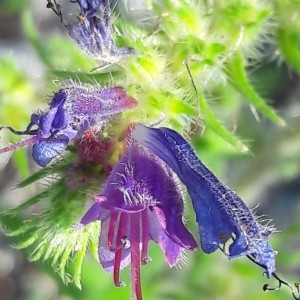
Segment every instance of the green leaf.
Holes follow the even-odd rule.
[[[263,99],[259,96],[251,85],[247,77],[244,64],[242,55],[237,51],[232,57],[225,65],[224,69],[231,83],[237,91],[243,95],[249,103],[250,103],[259,111],[264,115],[277,123],[282,126],[286,125],[285,124],[284,120],[282,120],[272,108],[267,105]]]
[[[12,246],[15,248],[18,249],[23,249],[27,248],[32,245],[37,241],[38,237],[37,235],[32,235],[34,236],[29,236],[29,238],[23,241],[19,242],[18,242]],[[28,236],[28,233],[25,234]]]
[[[300,34],[292,28],[279,28],[277,31],[277,41],[282,55],[289,65],[298,72],[300,72],[300,55],[299,46]]]
[[[12,230],[8,230],[7,235],[16,239],[15,248],[22,249],[28,248],[31,253],[30,260],[35,261],[39,259],[46,261],[50,261],[53,266],[66,284],[73,280],[77,288],[81,288],[81,270],[84,256],[87,249],[91,244],[94,249],[94,244],[99,235],[99,226],[98,222],[91,224],[83,230],[74,231],[72,227],[80,218],[83,213],[83,203],[85,202],[84,187],[78,191],[70,190],[62,178],[52,182],[48,188],[30,199],[16,208],[6,211],[4,216],[0,215],[0,218],[15,218],[17,213],[23,213],[26,208],[34,208],[39,201],[39,208],[34,215],[30,216],[23,224]],[[63,165],[61,160],[46,170],[42,169],[28,179],[23,182],[25,185],[35,181],[37,179],[47,175],[54,170],[59,170]],[[70,276],[68,269],[73,265],[73,271]]]
[[[81,246],[80,250],[77,251],[74,262],[74,272],[73,277],[75,285],[80,289],[81,289],[81,273],[83,261],[85,256],[86,250],[88,246],[89,239],[87,235],[86,235],[82,238],[81,242]]]
[[[29,176],[30,173],[28,161],[26,153],[26,151],[15,151],[14,154],[14,158],[17,164],[19,173],[20,173],[21,177],[21,178],[25,178]]]
[[[42,257],[46,250],[47,244],[48,243],[40,243],[34,250],[30,255],[30,261],[37,261],[42,258]]]
[[[199,97],[200,111],[204,118],[204,122],[206,126],[212,130],[230,144],[236,148],[243,153],[248,151],[248,147],[239,139],[233,134],[228,131],[216,118],[214,113],[211,110],[208,105],[204,96],[205,95],[199,94]]]
[[[39,202],[43,199],[47,197],[49,191],[47,190],[46,190],[39,194],[34,196],[20,205],[14,208],[8,210],[4,210],[1,214],[7,214],[7,215],[24,212],[24,210],[33,206]]]
[[[52,74],[60,79],[66,80],[73,80],[76,82],[80,81],[80,82],[84,83],[95,84],[95,81],[100,82],[101,82],[101,84],[107,83],[111,81],[111,76],[112,76],[118,73],[114,71],[107,73],[95,73],[79,72],[81,71],[75,72],[71,71],[59,70],[51,70]]]
[[[65,243],[65,248],[61,256],[60,263],[59,261],[58,267],[59,265],[58,271],[61,277],[64,278],[66,277],[66,269],[67,263],[71,256],[71,254],[76,244],[76,240],[72,235],[68,236],[68,240],[66,244]]]
[[[58,160],[56,161],[50,165],[43,168],[42,168],[18,184],[17,187],[20,188],[27,186],[39,180],[47,178],[49,179],[53,178],[54,173],[55,174],[59,174],[69,168],[69,161],[68,163],[63,160]],[[68,159],[72,159],[69,155]],[[56,183],[59,184],[59,182]]]
[[[19,183],[17,186],[19,188],[21,188],[29,185],[41,179],[46,177],[50,172],[52,167],[50,166],[43,168],[38,171],[27,178]]]
[[[18,12],[20,12],[30,5],[30,1],[18,0],[11,1],[9,0],[2,0],[0,3],[0,5],[1,13],[6,12],[6,13],[15,14]]]
[[[40,58],[46,66],[51,67],[51,53],[48,53],[48,52],[41,41],[37,30],[35,29],[37,28],[33,21],[33,17],[31,11],[27,10],[22,14],[22,23],[25,34],[27,38],[36,51]]]

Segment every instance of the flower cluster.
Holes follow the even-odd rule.
[[[275,277],[280,285],[284,282],[275,274],[275,252],[268,241],[274,229],[260,222],[237,194],[222,182],[200,161],[191,145],[175,130],[165,127],[159,127],[160,121],[151,126],[145,119],[142,123],[130,120],[123,116],[124,111],[135,109],[140,112],[136,95],[118,84],[104,86],[79,83],[71,81],[62,84],[50,99],[47,111],[32,114],[26,130],[20,132],[9,126],[1,126],[18,135],[31,135],[29,139],[0,149],[1,153],[32,145],[32,159],[40,166],[44,168],[54,161],[59,163],[62,156],[65,160],[64,165],[59,169],[63,188],[73,191],[82,189],[87,183],[98,180],[97,187],[92,187],[92,205],[82,217],[74,220],[76,233],[86,230],[91,224],[100,223],[97,251],[99,261],[106,272],[112,273],[114,285],[120,287],[125,285],[120,276],[120,271],[130,265],[131,289],[132,298],[142,300],[141,266],[151,262],[151,258],[148,254],[148,244],[152,241],[160,247],[170,268],[177,265],[183,257],[185,250],[194,251],[198,249],[198,244],[185,223],[184,191],[186,190],[194,208],[199,234],[200,248],[209,255],[219,249],[230,259],[245,256],[264,269],[268,278]],[[117,47],[113,36],[109,0],[78,0],[70,2],[78,4],[80,12],[76,23],[66,26],[70,35],[85,53],[100,61],[114,63],[129,55],[134,55],[134,51],[127,47]],[[62,18],[60,6],[55,1],[47,0],[49,6]],[[72,158],[67,158],[67,153],[72,154]]]

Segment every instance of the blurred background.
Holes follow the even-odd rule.
[[[274,249],[279,251],[277,265],[278,274],[284,274],[284,278],[292,283],[300,280],[300,171],[300,109],[299,100],[300,86],[299,76],[279,57],[276,45],[265,42],[264,47],[265,54],[258,65],[247,70],[251,82],[259,94],[269,101],[286,123],[287,127],[281,127],[263,118],[257,119],[249,105],[240,103],[231,108],[235,111],[228,116],[225,112],[231,103],[213,103],[216,114],[231,126],[233,132],[246,141],[250,149],[250,154],[242,154],[212,133],[195,134],[193,142],[202,160],[251,207],[256,207],[257,215],[263,215],[272,220],[278,231],[271,240]],[[8,124],[20,130],[27,127],[29,117],[33,111],[47,107],[47,98],[56,87],[55,83],[63,77],[68,78],[68,70],[92,69],[92,65],[74,45],[55,14],[46,7],[46,1],[36,0],[0,0],[0,124]],[[219,252],[207,256],[200,251],[187,254],[187,264],[182,263],[180,268],[169,269],[165,263],[162,255],[157,247],[152,245],[150,255],[153,259],[152,263],[142,268],[142,281],[144,298],[153,300],[226,299],[268,299],[272,300],[291,299],[288,289],[283,287],[281,291],[264,293],[261,287],[268,281],[263,275],[263,270],[244,258],[229,261]],[[22,220],[17,224],[11,224],[10,219],[2,218],[0,232],[0,300],[59,300],[130,299],[129,283],[125,289],[114,288],[111,276],[105,273],[92,256],[86,255],[83,267],[81,291],[71,284],[66,286],[51,267],[51,261],[28,262],[28,251],[15,249],[14,245],[18,237],[14,238],[4,235],[3,231],[22,225]],[[30,158],[30,149],[16,151],[13,156],[9,152],[0,156],[0,209],[3,210],[18,205],[41,189],[43,185],[19,189],[14,188],[18,182],[38,169]],[[117,6],[122,17],[126,19],[135,21],[144,19],[149,14],[142,2],[126,1]],[[8,132],[0,131],[0,145],[3,146],[20,139]],[[197,235],[197,228],[193,225],[194,217],[188,201],[187,223]],[[122,271],[122,276],[128,281],[129,270]],[[68,0],[63,7],[68,8]],[[37,44],[37,35],[41,45]],[[42,49],[47,46],[47,53]]]

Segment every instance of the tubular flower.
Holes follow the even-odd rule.
[[[120,279],[120,270],[131,264],[131,282],[132,296],[142,300],[140,273],[140,266],[152,261],[148,255],[148,244],[151,239],[160,246],[169,266],[172,267],[180,260],[183,249],[194,250],[198,246],[192,235],[186,228],[183,222],[183,202],[181,194],[173,177],[173,173],[168,166],[138,143],[128,140],[124,154],[109,175],[101,193],[95,197],[95,202],[76,227],[80,228],[93,221],[101,220],[101,230],[98,251],[100,263],[107,272],[112,272],[115,286],[125,286]]]
[[[111,22],[110,18],[111,14],[110,8],[108,0],[78,0],[81,12],[78,18],[78,23],[69,26],[69,34],[78,44],[82,49],[85,52],[97,60],[109,63],[116,63],[124,57],[131,54],[133,49],[126,47],[118,47],[116,46],[112,35]]]
[[[191,146],[176,132],[167,128],[162,128],[156,129],[147,127],[138,123],[133,131],[133,138],[152,152],[168,164],[186,186],[194,207],[200,235],[201,248],[206,253],[211,253],[219,248],[224,249],[225,243],[231,239],[234,241],[229,245],[227,256],[231,258],[248,255],[259,265],[265,268],[267,276],[270,277],[275,271],[275,252],[266,240],[272,232],[272,228],[259,224],[254,216],[241,199],[228,187],[218,180],[216,176],[199,160]]]
[[[110,120],[112,116],[116,115],[126,109],[134,107],[137,103],[135,99],[127,95],[123,88],[119,87],[109,87],[101,89],[86,85],[76,86],[72,84],[66,85],[56,92],[51,100],[48,111],[40,114],[32,114],[30,123],[25,131],[17,131],[8,126],[2,126],[0,129],[6,127],[16,134],[25,135],[33,135],[31,139],[4,148],[0,150],[0,154],[26,145],[33,144],[32,157],[41,166],[46,166],[52,159],[65,150],[70,141],[79,136],[88,129],[93,126],[98,126]]]

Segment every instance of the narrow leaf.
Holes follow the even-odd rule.
[[[11,209],[7,211],[5,211],[1,214],[8,214],[6,215],[22,212],[26,209],[33,206],[37,203],[43,199],[47,197],[49,191],[47,190],[46,190],[41,193],[33,197],[22,204],[18,206],[15,208]]]
[[[231,60],[227,62],[224,69],[231,83],[239,93],[241,93],[246,99],[250,103],[259,111],[267,117],[282,126],[286,123],[281,119],[273,109],[267,105],[263,99],[259,96],[251,85],[247,77],[244,64],[242,55],[238,52],[233,55]]]
[[[81,276],[83,260],[85,256],[85,255],[89,240],[89,236],[87,235],[82,235],[80,243],[81,243],[80,248],[81,249],[77,251],[75,258],[74,264],[74,268],[73,279],[76,286],[80,289],[81,289]]]
[[[23,13],[22,18],[22,22],[24,31],[26,36],[36,51],[40,58],[44,63],[46,66],[50,67],[51,65],[51,60],[50,58],[51,56],[43,45],[45,44],[41,42],[36,29],[38,27],[33,23],[33,19],[32,14],[29,10],[27,10]]]
[[[45,176],[49,175],[51,167],[46,167],[42,169],[41,169],[21,182],[16,186],[19,188],[21,188],[27,186],[40,179],[45,178]]]
[[[291,28],[280,28],[277,32],[277,37],[278,45],[284,58],[290,66],[296,70],[296,71],[300,72],[300,61],[299,40],[299,35],[296,31]]]
[[[39,237],[36,235],[32,235],[34,236],[30,236],[27,240],[19,242],[15,243],[17,244],[12,245],[13,248],[19,249],[23,249],[27,248],[33,244],[34,244],[34,243]]]
[[[234,135],[227,130],[216,118],[214,114],[209,107],[204,96],[205,95],[199,94],[199,96],[200,110],[204,117],[204,121],[208,128],[209,128],[230,144],[236,148],[243,153],[248,151],[248,147],[244,144]]]

